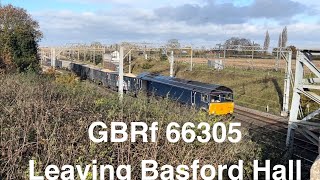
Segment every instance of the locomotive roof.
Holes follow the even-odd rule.
[[[83,66],[91,68],[92,69],[99,70],[102,69],[98,67],[90,64],[84,64]]]
[[[124,76],[131,77],[133,78],[137,76],[136,75],[131,73],[124,73]]]
[[[99,70],[103,71],[102,72],[112,73],[115,72],[109,69],[103,68]]]
[[[214,92],[231,92],[232,94],[232,90],[230,88],[223,86],[215,84],[202,83],[202,82],[186,80],[184,79],[177,78],[166,76],[161,75],[157,74],[146,73],[142,73],[137,76],[137,77],[143,80],[151,81],[153,82],[157,82],[165,84],[174,86],[183,87],[187,89],[192,90],[203,93],[210,94],[214,94]]]

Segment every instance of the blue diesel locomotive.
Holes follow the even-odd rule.
[[[148,73],[142,73],[137,76],[130,74],[124,74],[124,79],[123,83],[125,92],[130,92],[136,94],[142,91],[159,96],[168,98],[177,101],[181,103],[190,105],[206,111],[211,115],[221,115],[232,114],[234,110],[233,92],[230,88],[223,86],[192,81],[171,77]],[[57,68],[62,68],[69,69],[82,79],[87,79],[100,84],[115,91],[118,89],[119,78],[118,73],[107,69],[99,68],[95,66],[74,62],[64,61],[58,60],[58,64]]]

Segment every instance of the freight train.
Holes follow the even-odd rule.
[[[124,74],[123,84],[125,92],[136,94],[142,91],[158,96],[165,97],[179,102],[185,104],[196,107],[207,112],[211,115],[222,115],[233,114],[234,109],[233,92],[230,88],[220,85],[208,84],[195,81],[191,81],[178,78],[170,77],[157,74],[147,73],[142,73],[137,76],[130,74]],[[95,66],[81,63],[61,60],[56,60],[56,68],[61,68],[70,70],[83,80],[87,79],[100,84],[105,87],[116,91],[118,88],[118,73],[107,69],[99,68]]]

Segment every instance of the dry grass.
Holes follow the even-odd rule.
[[[276,60],[274,59],[261,59],[241,58],[227,58],[225,59],[221,59],[226,67],[234,67],[238,68],[247,69],[251,68],[265,70],[271,70],[275,69],[276,64]],[[197,64],[207,64],[208,60],[209,59],[203,58],[193,58],[193,62]],[[279,71],[283,71],[286,67],[286,61],[282,59],[279,62]],[[185,62],[189,63],[190,62],[190,58],[177,58],[176,60],[181,62]],[[295,70],[295,59],[293,59],[292,62],[292,70]],[[316,66],[320,68],[320,61],[313,61]],[[213,60],[218,58],[209,58]]]
[[[37,173],[43,174],[43,169],[51,163],[60,166],[66,164],[90,164],[92,159],[97,159],[99,164],[110,164],[116,166],[120,164],[131,164],[133,169],[132,174],[133,179],[139,179],[140,175],[139,169],[141,160],[146,159],[156,159],[161,165],[168,164],[176,165],[181,163],[188,164],[195,159],[200,159],[201,164],[234,164],[240,159],[246,161],[246,175],[251,175],[251,167],[250,162],[254,159],[259,159],[262,151],[257,144],[251,141],[246,131],[243,131],[243,140],[237,144],[225,143],[221,144],[213,143],[202,144],[196,143],[189,144],[181,142],[174,144],[169,143],[165,138],[164,129],[169,122],[174,121],[181,123],[188,121],[195,122],[202,122],[229,121],[225,119],[217,119],[167,100],[158,100],[142,96],[138,98],[125,97],[123,105],[119,104],[116,94],[108,92],[103,88],[84,82],[71,81],[68,76],[64,82],[51,76],[41,76],[33,74],[18,74],[16,75],[0,75],[0,126],[1,130],[0,137],[0,179],[27,179],[28,173],[28,161],[34,159],[37,163]],[[159,122],[159,132],[157,143],[111,143],[95,144],[90,141],[87,134],[88,126],[94,121],[102,121],[107,124],[113,121],[122,121],[128,123],[132,121],[143,121],[149,124],[155,121]]]

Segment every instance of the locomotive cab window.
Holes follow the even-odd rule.
[[[233,101],[233,95],[231,94],[220,94],[222,95],[217,95],[211,96],[211,102],[229,102]]]
[[[211,102],[229,102],[233,101],[233,97],[232,94],[223,94],[219,95],[213,96],[212,95]]]
[[[202,94],[201,97],[201,101],[204,102],[208,102],[209,98],[208,95]]]
[[[226,102],[234,101],[233,100],[233,95],[231,94],[225,94],[221,95],[221,101]]]
[[[220,97],[220,95],[213,95],[215,96],[211,96],[211,101],[212,103],[217,102],[221,102]]]

